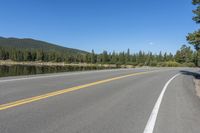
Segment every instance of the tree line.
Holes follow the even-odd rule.
[[[83,54],[84,53],[72,54],[53,51],[36,50],[32,49],[19,49],[11,47],[0,47],[0,60],[26,61],[35,61],[52,62],[56,62],[77,63],[82,63],[103,64],[112,64],[123,65],[144,66],[182,66],[180,65],[187,66],[197,66],[198,62],[197,55],[197,51],[193,51],[190,47],[184,45],[175,53],[177,54],[168,53],[164,53],[160,52],[159,54],[154,54],[151,52],[147,52],[140,51],[136,53],[132,53],[129,49],[125,52],[111,52],[103,51],[102,53],[98,54],[96,54],[93,49],[92,52]]]

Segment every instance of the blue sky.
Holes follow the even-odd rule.
[[[0,36],[7,37],[32,38],[46,41],[58,44],[63,46],[90,51],[93,49],[97,52],[102,52],[103,50],[114,51],[124,51],[130,48],[131,52],[136,52],[140,50],[156,52],[163,51],[174,53],[183,44],[187,44],[185,37],[188,32],[192,32],[198,28],[196,24],[192,20],[192,11],[195,7],[191,4],[191,0],[114,0],[0,0]]]

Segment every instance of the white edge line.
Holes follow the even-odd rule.
[[[157,100],[156,104],[155,104],[150,116],[145,128],[143,133],[153,133],[154,128],[156,121],[160,106],[165,92],[168,86],[172,80],[176,78],[176,77],[180,75],[180,73],[177,74],[167,81],[167,82],[164,86],[161,93],[160,94]]]

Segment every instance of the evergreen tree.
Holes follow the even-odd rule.
[[[91,62],[92,64],[96,63],[96,56],[94,51],[93,49],[91,55],[90,53],[91,57]]]
[[[197,29],[199,30],[192,32],[194,33],[189,33],[187,37],[186,38],[189,43],[192,44],[197,51],[195,59],[197,61],[195,61],[197,66],[200,66],[200,59],[199,61],[200,57],[200,53],[199,55],[200,51],[200,29]],[[200,0],[193,0],[192,2],[194,6],[195,4],[196,8],[197,9],[193,10],[193,12],[195,15],[193,18],[193,19],[198,25],[200,22]]]

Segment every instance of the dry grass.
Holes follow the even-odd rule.
[[[118,67],[114,64],[96,64],[80,63],[72,63],[58,62],[60,63],[56,62],[43,62],[39,61],[29,62],[31,61],[18,62],[10,60],[0,60],[0,65],[27,65],[42,66],[83,66],[85,67],[90,66],[88,67],[93,66],[104,67],[115,68]]]

